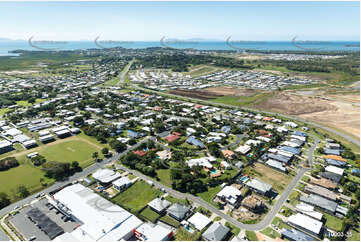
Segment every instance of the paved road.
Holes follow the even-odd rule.
[[[272,115],[277,115],[286,118],[291,119],[305,123],[311,125],[315,127],[320,128],[337,135],[347,140],[348,141],[360,146],[360,140],[358,140],[345,134],[333,129],[320,124],[297,117],[292,116],[273,112],[258,110],[249,108],[241,107],[242,109]],[[180,95],[170,94],[167,93],[168,96],[171,96],[180,98],[187,99],[200,103],[205,103],[208,105],[217,105],[228,108],[240,108],[240,106],[234,105],[230,105],[219,103],[193,98],[181,96]],[[166,93],[143,88],[138,86],[138,85],[133,84],[133,87],[142,90],[149,92],[157,93],[158,94],[163,95]]]
[[[134,59],[127,64],[127,65],[122,71],[119,82],[118,81],[117,86],[121,85],[124,81],[124,79],[130,68],[134,61]]]

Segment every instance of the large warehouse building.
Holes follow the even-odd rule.
[[[69,215],[75,220],[81,223],[79,227],[70,233],[66,233],[57,237],[56,241],[67,241],[70,237],[72,240],[89,241],[106,241],[127,240],[134,235],[134,230],[142,224],[144,223],[135,216],[122,208],[112,203],[93,192],[92,190],[80,184],[76,184],[64,188],[53,195],[53,199],[51,202],[58,208]]]

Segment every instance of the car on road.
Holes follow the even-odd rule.
[[[14,210],[18,210],[20,207],[21,206],[16,206],[15,205]]]
[[[29,238],[29,241],[34,241],[36,238],[36,236],[33,236]]]

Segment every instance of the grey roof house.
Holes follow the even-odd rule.
[[[190,208],[186,206],[176,203],[175,203],[167,209],[167,212],[169,216],[174,218],[175,219],[179,221],[181,221],[186,217],[190,210]]]
[[[202,234],[202,236],[205,240],[212,241],[220,241],[224,240],[228,233],[230,229],[229,228],[224,226],[218,222],[214,223]]]

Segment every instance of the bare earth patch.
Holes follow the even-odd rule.
[[[203,89],[208,92],[216,95],[229,96],[251,96],[258,92],[257,91],[253,89],[242,88],[238,88],[229,86],[224,86],[220,87],[214,87]]]
[[[359,107],[360,96],[355,94],[319,95],[298,95],[293,92],[288,93],[284,92],[276,95],[261,103],[256,106],[258,109],[269,110],[286,114],[298,116],[304,119],[320,123],[343,130],[360,138],[360,105]]]

